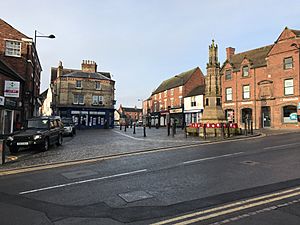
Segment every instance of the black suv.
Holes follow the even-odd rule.
[[[9,148],[11,153],[17,153],[20,147],[34,147],[42,151],[47,151],[50,145],[57,144],[57,146],[62,145],[63,137],[63,125],[61,121],[60,117],[37,117],[28,120],[25,127],[19,132],[13,135],[9,136],[6,140],[7,145]]]

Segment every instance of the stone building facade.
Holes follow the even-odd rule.
[[[97,66],[96,62],[84,60],[81,65],[81,70],[63,68],[62,62],[60,62],[58,68],[51,68],[51,82],[53,93],[53,104],[52,102],[53,113],[62,117],[67,117],[72,118],[76,125],[83,128],[104,128],[113,127],[114,123],[115,87],[115,82],[111,78],[110,73],[104,72],[97,72]]]
[[[221,69],[222,79],[222,104],[227,120],[238,123],[239,127],[243,127],[247,121],[253,122],[254,128],[299,128],[300,124],[298,118],[300,114],[300,31],[285,28],[277,39],[274,44],[269,45],[259,48],[235,54],[235,49],[230,47],[226,49],[227,58]]]

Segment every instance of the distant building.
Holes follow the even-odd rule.
[[[121,104],[118,110],[118,111],[120,114],[120,123],[125,124],[129,124],[129,125],[136,122],[141,121],[142,121],[142,109],[135,107],[123,107]]]
[[[146,110],[148,119],[152,126],[158,125],[161,126],[166,126],[168,122],[170,122],[171,118],[175,120],[177,124],[181,126],[185,124],[184,113],[184,98],[195,88],[200,85],[204,85],[205,79],[203,74],[199,67],[190,70],[179,74],[169,79],[163,81],[156,89],[151,96],[143,105],[150,107]]]
[[[53,86],[53,94],[54,94],[52,107],[55,115],[72,118],[77,126],[88,128],[104,128],[113,127],[114,123],[114,114],[115,96],[114,92],[115,88],[115,81],[112,80],[109,72],[98,72],[96,62],[84,60],[81,65],[81,70],[63,68],[62,61],[57,68],[51,67],[51,82]]]
[[[221,70],[222,78],[222,104],[227,120],[232,122],[236,122],[242,128],[247,121],[253,122],[254,128],[300,128],[300,124],[296,117],[300,115],[300,41],[300,30],[293,30],[285,27],[274,44],[239,53],[235,53],[235,49],[231,47],[226,48],[227,58],[223,65]]]
[[[53,99],[52,89],[50,86],[49,88],[44,91],[44,92],[40,94],[40,97],[42,104],[40,108],[40,115],[45,116],[49,116],[53,115],[52,106],[52,97]]]

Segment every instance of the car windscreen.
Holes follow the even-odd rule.
[[[48,127],[48,120],[46,119],[42,120],[29,120],[27,124],[27,128],[30,129],[47,129]]]

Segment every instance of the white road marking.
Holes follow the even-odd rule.
[[[180,164],[188,164],[198,162],[210,160],[221,158],[228,157],[236,155],[242,154],[245,152],[238,152],[236,153],[228,154],[217,156],[204,158],[195,160],[187,161]]]
[[[129,135],[124,134],[124,133],[113,130],[113,132],[114,132],[123,136],[136,140],[145,140],[145,139],[133,137]]]
[[[151,224],[154,225],[162,225],[171,223],[182,220],[205,214],[215,212],[221,210],[227,209],[232,207],[239,206],[247,205],[249,203],[266,199],[271,198],[268,200],[273,199],[280,195],[287,196],[285,195],[300,190],[300,187],[295,187],[297,188],[287,189],[289,190],[280,191],[275,193],[269,194],[263,196],[255,197],[250,199],[244,200],[237,202],[231,203],[226,205],[213,208],[188,214],[181,216],[176,217],[166,220]]]
[[[76,185],[85,183],[97,181],[102,180],[119,177],[136,174],[139,173],[146,172],[147,170],[148,169],[144,169],[142,170],[133,171],[119,174],[118,174],[102,177],[90,179],[84,180],[68,183],[52,186],[36,189],[25,191],[18,193],[21,195],[26,194],[43,191],[60,188],[68,186]]]
[[[299,145],[299,143],[289,143],[291,144],[280,145],[267,147],[263,148],[264,150],[269,149],[283,148],[295,145]]]

